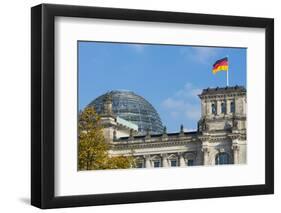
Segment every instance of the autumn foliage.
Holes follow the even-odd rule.
[[[94,109],[89,107],[80,113],[79,118],[79,131],[78,154],[78,170],[86,170],[109,169],[113,169],[130,168],[134,166],[134,162],[133,157],[123,156],[111,157],[108,153],[110,146],[105,140],[103,133],[102,127],[100,124],[100,116],[96,113]]]

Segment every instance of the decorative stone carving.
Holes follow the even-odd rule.
[[[107,94],[104,102],[104,106],[102,107],[104,107],[104,111],[106,115],[113,115],[112,106],[112,97],[110,93],[108,94]]]
[[[237,120],[233,120],[233,129],[238,129],[238,121]]]
[[[134,137],[133,133],[133,129],[130,129],[129,138],[132,140]]]
[[[205,123],[204,124],[204,131],[209,131],[209,124]]]
[[[167,132],[166,126],[164,126],[162,136],[162,138],[167,138],[168,136],[166,130]]]
[[[231,130],[232,127],[230,123],[228,121],[226,122],[225,123],[224,129],[227,130]]]
[[[113,135],[113,140],[116,140],[117,138],[116,134],[117,136],[117,133],[115,129],[114,128]]]
[[[233,144],[231,148],[232,148],[233,152],[234,164],[239,164],[239,152],[240,148],[238,144]]]
[[[167,129],[165,125],[163,129],[163,134],[166,134],[167,133]]]
[[[202,132],[202,121],[198,121],[197,126],[197,132]]]
[[[146,133],[145,139],[150,139],[151,137],[149,129],[148,130],[147,128]]]
[[[181,124],[180,129],[180,133],[183,133],[184,132],[184,128],[183,124]]]
[[[239,145],[236,144],[232,145],[232,148],[231,146],[232,150],[237,151],[239,151],[240,147],[239,149]]]
[[[200,125],[201,132],[202,131],[208,131],[209,129],[209,125],[207,123],[205,118],[203,119],[202,119],[199,125]]]
[[[209,149],[208,147],[202,147],[201,151],[204,153],[207,153],[208,154],[210,150]]]
[[[184,136],[184,127],[181,123],[180,130],[180,136]]]
[[[220,153],[224,153],[225,152],[225,148],[221,148],[223,147],[219,148],[216,150]]]

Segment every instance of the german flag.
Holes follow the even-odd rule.
[[[212,73],[215,74],[220,71],[228,71],[228,58],[226,57],[224,58],[223,58],[219,60],[216,61],[213,66]]]

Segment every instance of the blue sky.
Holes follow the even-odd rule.
[[[222,87],[226,86],[226,72],[218,72],[215,76],[211,71],[215,61],[228,55],[229,61],[229,86],[240,85],[246,86],[246,48],[228,48],[208,47],[192,46],[135,44],[100,42],[91,42],[79,41],[78,48],[79,63],[78,67],[79,83],[79,109],[82,109],[94,99],[107,91],[119,89],[131,90],[140,95],[150,102],[157,110],[164,124],[169,132],[174,132],[179,130],[181,123],[186,130],[196,129],[198,120],[200,117],[200,100],[198,95],[203,88],[214,87]]]

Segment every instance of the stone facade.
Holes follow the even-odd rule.
[[[136,167],[141,168],[167,167],[205,165],[230,164],[246,164],[247,145],[246,138],[246,108],[246,91],[244,87],[236,86],[234,87],[216,88],[204,89],[199,96],[201,100],[201,117],[198,123],[197,131],[189,132],[185,132],[182,125],[178,133],[167,133],[165,127],[162,134],[150,134],[148,130],[146,135],[137,135],[137,129],[118,121],[111,111],[110,100],[106,101],[105,106],[106,107],[105,114],[101,115],[105,138],[110,145],[110,155],[115,156],[121,155],[128,156],[130,155],[136,157]]]

